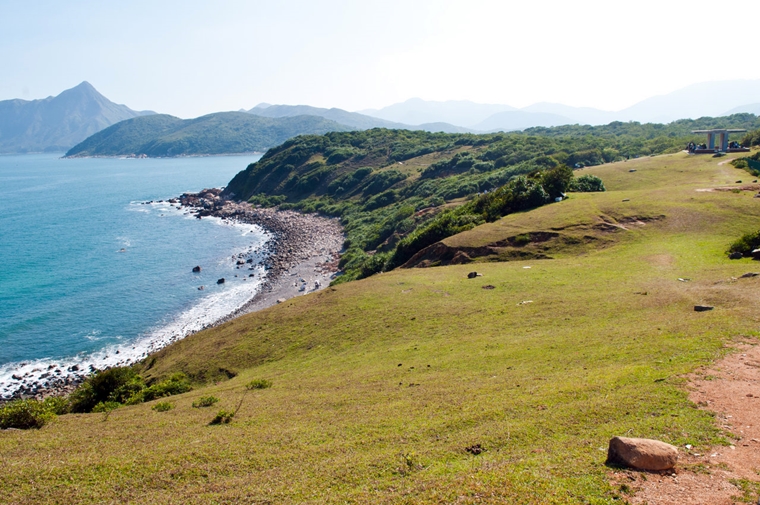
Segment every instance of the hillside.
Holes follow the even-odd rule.
[[[760,208],[746,174],[720,159],[674,154],[607,163],[582,170],[602,178],[608,191],[573,195],[566,201],[511,215],[444,240],[451,248],[508,244],[518,235],[522,246],[554,258],[495,262],[486,254],[474,264],[396,270],[300,297],[186,338],[146,361],[141,371],[153,379],[181,370],[192,377],[214,377],[217,382],[169,399],[174,408],[164,413],[150,409],[158,402],[120,408],[107,414],[65,415],[40,430],[2,432],[3,492],[7,503],[100,503],[120,500],[147,503],[439,503],[602,504],[623,503],[636,493],[632,473],[604,466],[606,444],[613,435],[652,437],[672,443],[682,450],[677,479],[718,474],[721,459],[694,456],[724,453],[743,436],[688,399],[684,376],[730,351],[726,346],[741,341],[757,344],[757,277],[738,278],[757,268],[749,259],[732,261],[724,254],[728,244],[743,233],[757,230]],[[218,410],[239,407],[229,425],[208,426]],[[192,408],[192,403],[209,394],[221,399],[214,408]],[[271,380],[272,388],[247,391],[245,385],[255,378]],[[723,486],[751,489],[757,475]],[[714,311],[694,312],[694,304],[714,305]],[[673,477],[645,474],[652,483]],[[686,485],[683,495],[700,492]],[[561,240],[540,241],[556,233]],[[483,276],[468,280],[471,270]],[[758,498],[748,490],[746,502]]]
[[[453,135],[380,129],[295,138],[267,152],[263,158],[237,175],[227,186],[226,195],[267,206],[273,205],[340,217],[348,235],[341,265],[345,272],[342,281],[364,277],[402,265],[421,249],[449,235],[508,213],[551,202],[563,191],[541,189],[537,200],[523,205],[502,205],[498,212],[487,212],[493,191],[507,184],[523,184],[522,194],[530,193],[541,173],[567,165],[573,167],[592,166],[626,159],[680,151],[689,140],[702,141],[691,133],[691,129],[717,124],[759,125],[754,115],[739,115],[731,117],[678,122],[667,125],[616,123],[600,127],[576,126],[531,129],[523,133],[478,135]]]
[[[457,133],[463,133],[472,132],[469,129],[442,121],[420,121],[419,123],[407,124],[385,120],[380,118],[355,112],[350,112],[337,108],[327,109],[304,105],[293,106],[289,105],[280,105],[260,104],[246,112],[265,117],[279,118],[300,115],[307,115],[318,116],[348,126],[352,129],[363,130],[375,128],[380,128],[414,130],[420,130],[434,132]]]
[[[28,101],[19,99],[0,101],[0,153],[49,152],[60,152],[65,151],[97,132],[117,122],[134,117],[155,114],[150,111],[135,111],[124,105],[115,104],[102,95],[86,81],[73,88],[64,91],[57,96],[39,100]]]
[[[65,157],[145,155],[151,157],[228,154],[262,151],[279,144],[292,137],[304,134],[321,134],[332,131],[347,131],[349,127],[315,116],[296,116],[284,118],[266,118],[240,112],[222,112],[185,120],[166,115],[159,115],[135,118],[118,123],[88,138],[68,151]]]

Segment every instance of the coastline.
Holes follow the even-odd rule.
[[[220,197],[221,189],[205,189],[198,193],[186,193],[170,200],[199,219],[211,217],[237,224],[257,225],[271,237],[261,248],[268,252],[263,262],[253,266],[248,264],[242,252],[237,258],[236,267],[244,278],[249,269],[264,270],[260,285],[254,295],[235,310],[194,331],[175,336],[164,342],[158,342],[139,359],[103,367],[132,365],[172,343],[203,330],[217,326],[244,314],[264,309],[291,298],[323,289],[338,273],[338,263],[344,240],[342,227],[337,219],[289,211],[255,208],[251,204],[234,202]],[[4,386],[5,393],[0,396],[0,404],[15,399],[42,398],[69,394],[99,367],[71,364],[36,367],[25,373],[18,372],[11,377],[13,382]]]
[[[339,272],[338,264],[345,237],[338,219],[269,208],[254,208],[251,204],[234,202],[220,197],[221,189],[206,189],[198,193],[182,195],[179,200],[181,206],[197,210],[195,216],[200,219],[209,216],[260,226],[273,237],[265,246],[271,251],[263,264],[267,273],[257,294],[237,310],[208,326],[213,327],[245,314],[266,308],[293,297],[326,288]]]

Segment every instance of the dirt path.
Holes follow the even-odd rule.
[[[755,342],[745,342],[733,353],[707,369],[691,376],[689,386],[691,400],[701,407],[716,413],[716,422],[729,435],[732,445],[709,448],[679,448],[680,453],[677,471],[670,475],[649,474],[636,472],[617,472],[613,480],[619,486],[625,484],[624,489],[631,489],[634,495],[628,499],[633,504],[664,505],[682,505],[699,504],[722,505],[745,503],[760,503],[758,495],[760,488],[760,346]],[[745,480],[744,491],[736,485],[739,480]]]

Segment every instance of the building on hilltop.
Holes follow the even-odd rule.
[[[738,142],[729,142],[728,137],[730,133],[742,133],[748,131],[745,129],[710,129],[706,130],[692,130],[693,134],[707,134],[707,144],[697,145],[690,143],[688,151],[693,154],[706,154],[738,152],[748,152],[749,148],[741,147]],[[718,138],[718,142],[716,146],[716,135]]]

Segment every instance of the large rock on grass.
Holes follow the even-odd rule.
[[[659,441],[650,439],[636,438],[614,437],[609,443],[607,463],[630,467],[638,470],[657,471],[669,470],[675,467],[678,457],[678,449],[672,445]]]

